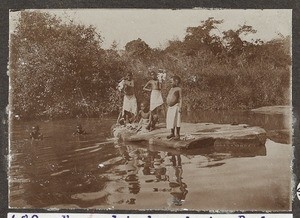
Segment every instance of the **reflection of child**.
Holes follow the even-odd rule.
[[[150,104],[150,110],[154,120],[156,121],[158,120],[157,109],[160,106],[164,103],[163,100],[161,92],[161,83],[158,79],[156,74],[153,70],[151,73],[151,75],[152,79],[148,81],[144,87],[143,86],[143,90],[150,91],[151,91]],[[151,86],[151,88],[147,88],[150,84]]]
[[[43,135],[39,132],[39,126],[36,126],[32,127],[32,132],[30,134],[30,138],[33,139],[38,139],[42,140],[43,139]]]
[[[181,81],[179,76],[173,76],[171,81],[172,87],[169,92],[167,98],[168,110],[166,119],[167,129],[171,129],[171,134],[166,138],[170,139],[173,138],[177,140],[181,139],[180,138],[180,131],[181,117],[182,97],[182,91],[180,87],[179,86]],[[176,137],[175,134],[175,127],[176,129]]]
[[[84,131],[82,127],[79,123],[76,128],[76,131],[72,134],[75,135],[83,135],[87,134],[85,130]]]
[[[147,132],[152,129],[151,126],[151,114],[149,110],[148,105],[145,103],[141,103],[141,109],[138,114],[138,117],[140,117],[140,120],[137,129],[137,131],[142,132]]]
[[[173,196],[173,203],[177,206],[182,206],[182,204],[185,199],[188,192],[186,182],[185,184],[182,180],[183,171],[181,161],[181,156],[179,155],[172,155],[171,159],[173,167],[174,167],[175,171],[176,182],[170,182],[169,185],[171,188],[172,189],[170,194]]]

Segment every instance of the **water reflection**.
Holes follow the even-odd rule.
[[[169,186],[171,187],[171,191],[170,193],[173,197],[172,203],[177,206],[181,206],[183,203],[185,199],[188,192],[186,183],[183,182],[183,170],[181,162],[181,156],[179,155],[171,155],[171,161],[175,172],[175,176],[176,180],[174,181],[169,181]]]
[[[228,159],[238,163],[238,159],[249,159],[251,164],[255,165],[256,157],[268,158],[266,146],[252,146],[224,145],[185,150],[174,150],[155,145],[126,143],[114,143],[110,138],[110,128],[116,120],[81,119],[80,122],[89,134],[72,136],[75,127],[79,120],[70,120],[43,122],[17,122],[12,125],[11,138],[11,158],[9,174],[10,196],[9,203],[11,207],[42,208],[48,207],[83,208],[110,208],[113,204],[116,208],[131,209],[155,208],[155,206],[163,208],[178,208],[183,207],[187,204],[189,197],[205,188],[190,184],[191,177],[201,184],[203,175],[211,170],[223,169],[234,165],[228,165]],[[198,113],[197,117],[192,114],[185,117],[186,121],[203,122],[230,123],[234,122],[260,125],[269,132],[273,131],[278,139],[278,135],[274,131],[285,129],[283,117],[273,116],[268,118],[262,115],[249,115],[244,114],[240,116],[232,115],[221,116]],[[33,125],[39,125],[45,137],[43,141],[28,140],[29,133]],[[265,172],[263,167],[254,172]]]

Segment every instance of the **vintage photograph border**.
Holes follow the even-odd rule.
[[[31,0],[26,1],[14,0],[5,0],[0,2],[0,30],[0,68],[0,117],[1,121],[0,126],[0,148],[1,152],[0,165],[0,211],[1,217],[6,217],[8,212],[39,212],[41,213],[54,212],[46,209],[8,209],[8,183],[7,179],[8,155],[8,115],[7,113],[9,81],[6,73],[9,54],[9,49],[8,45],[9,41],[9,10],[36,9],[58,9],[81,8],[137,8],[184,9],[195,8],[238,9],[293,9],[292,30],[292,58],[293,62],[292,67],[292,94],[293,116],[293,148],[294,152],[293,167],[293,175],[294,175],[292,187],[292,212],[295,217],[300,217],[300,201],[296,195],[296,188],[300,180],[300,125],[299,121],[300,117],[300,42],[300,17],[299,13],[300,7],[300,2],[296,0],[267,0],[263,1],[257,0],[226,0],[220,1],[214,0],[190,1],[178,0],[174,1],[170,0],[158,1],[134,0],[128,1],[114,0],[116,1],[106,0],[101,1],[91,0],[79,0],[75,1],[67,0],[63,1],[59,0],[49,0],[45,1]],[[90,213],[111,213],[114,211],[100,210],[88,210],[84,209],[68,210],[63,209],[55,212]],[[146,213],[187,213],[187,211],[148,211]],[[208,214],[208,211],[188,211],[190,213]],[[119,211],[116,213],[132,213],[132,211]],[[134,213],[145,213],[142,211],[134,211]],[[244,212],[242,213],[251,213],[251,211]]]

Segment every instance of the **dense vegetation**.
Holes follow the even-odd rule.
[[[247,109],[269,105],[289,104],[290,68],[291,63],[290,50],[290,37],[282,37],[266,42],[259,40],[249,42],[242,40],[244,34],[255,34],[255,30],[250,26],[244,25],[236,30],[229,30],[217,35],[211,34],[222,21],[210,18],[202,22],[196,27],[187,27],[185,38],[181,41],[177,40],[170,41],[165,49],[152,49],[141,39],[134,40],[126,44],[124,52],[117,50],[117,46],[114,42],[109,50],[101,48],[102,39],[93,26],[84,26],[72,22],[66,23],[54,16],[45,13],[21,11],[20,19],[14,32],[11,36],[10,52],[11,108],[12,112],[24,118],[59,118],[80,116],[91,117],[119,111],[123,96],[116,89],[117,82],[129,71],[133,72],[137,86],[136,91],[138,99],[143,99],[150,94],[141,91],[149,76],[149,70],[164,70],[168,76],[176,74],[182,78],[182,85],[184,97],[184,109],[188,110],[201,109]],[[163,85],[163,94],[165,98],[170,85],[166,81]]]

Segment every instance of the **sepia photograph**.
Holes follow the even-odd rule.
[[[292,142],[292,9],[247,10],[237,9],[206,9],[196,8],[178,10],[164,9],[29,9],[9,12],[9,108],[8,207],[16,209],[86,209],[109,210],[210,211],[229,212],[240,211],[291,212],[293,179],[292,166],[293,155]]]

